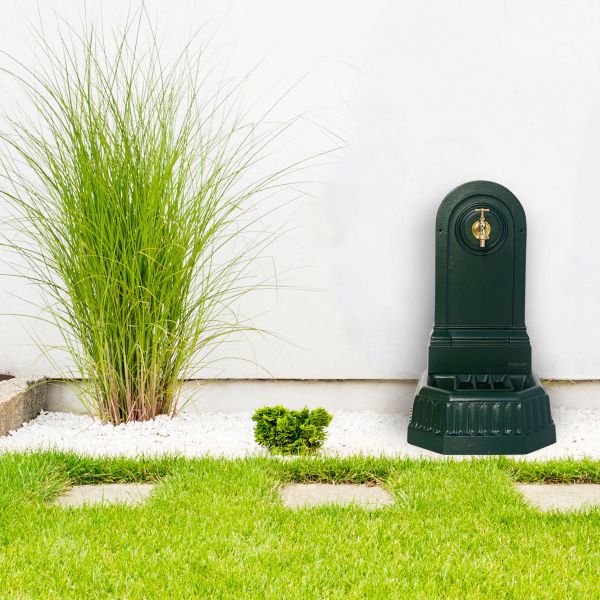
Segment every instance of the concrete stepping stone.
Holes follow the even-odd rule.
[[[121,504],[134,505],[143,503],[149,496],[155,486],[153,484],[131,483],[125,484],[115,484],[85,485],[75,486],[64,494],[55,499],[54,504],[63,507],[78,507],[86,505],[105,504]]]
[[[522,493],[526,500],[535,507],[543,511],[558,510],[564,511],[580,509],[590,507],[595,505],[600,507],[600,484],[516,484],[518,491]]]
[[[393,504],[394,500],[391,494],[381,487],[355,484],[332,484],[310,483],[306,484],[295,483],[284,486],[280,491],[280,496],[283,504],[288,507],[295,508],[332,504],[345,505],[354,504],[371,509]]]

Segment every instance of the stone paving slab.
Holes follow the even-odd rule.
[[[592,506],[600,506],[600,484],[517,484],[516,487],[530,504],[543,511],[558,510],[564,511],[580,509]]]
[[[87,485],[75,486],[67,492],[55,499],[54,504],[63,507],[77,507],[85,505],[104,504],[121,504],[134,505],[142,503],[146,500],[154,488],[154,484],[128,483],[126,484],[113,484]]]
[[[288,507],[295,508],[332,504],[346,505],[354,504],[369,508],[378,508],[395,503],[392,495],[382,487],[353,484],[327,484],[315,483],[303,484],[295,483],[284,486],[280,491],[280,496],[283,504]]]

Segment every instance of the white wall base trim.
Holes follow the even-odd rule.
[[[412,380],[204,380],[186,382],[183,386],[180,403],[185,411],[197,413],[252,411],[263,406],[281,404],[290,408],[315,407],[321,406],[329,410],[370,411],[386,413],[410,413],[417,382]],[[543,381],[553,407],[600,409],[600,380],[571,381],[561,380]],[[79,413],[86,412],[76,394],[77,382],[69,383],[49,382],[48,388],[47,410]]]

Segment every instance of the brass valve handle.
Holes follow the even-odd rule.
[[[472,224],[472,233],[474,237],[478,239],[480,243],[480,248],[485,248],[485,243],[489,238],[491,232],[491,228],[490,223],[486,221],[485,216],[485,212],[487,212],[491,209],[485,208],[478,208],[474,210],[475,213],[479,212],[480,214],[479,219]]]

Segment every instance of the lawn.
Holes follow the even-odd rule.
[[[0,594],[6,598],[440,598],[594,598],[600,595],[600,509],[568,514],[538,512],[527,506],[513,488],[513,481],[600,481],[600,461],[559,461],[548,463],[520,463],[502,459],[455,461],[303,458],[285,461],[265,458],[238,460],[196,459],[95,459],[55,453],[0,456]],[[284,481],[380,482],[395,495],[396,505],[374,511],[330,506],[293,511],[280,506],[277,489]],[[68,485],[111,481],[160,481],[148,504],[137,507],[116,506],[61,509],[47,503]]]

